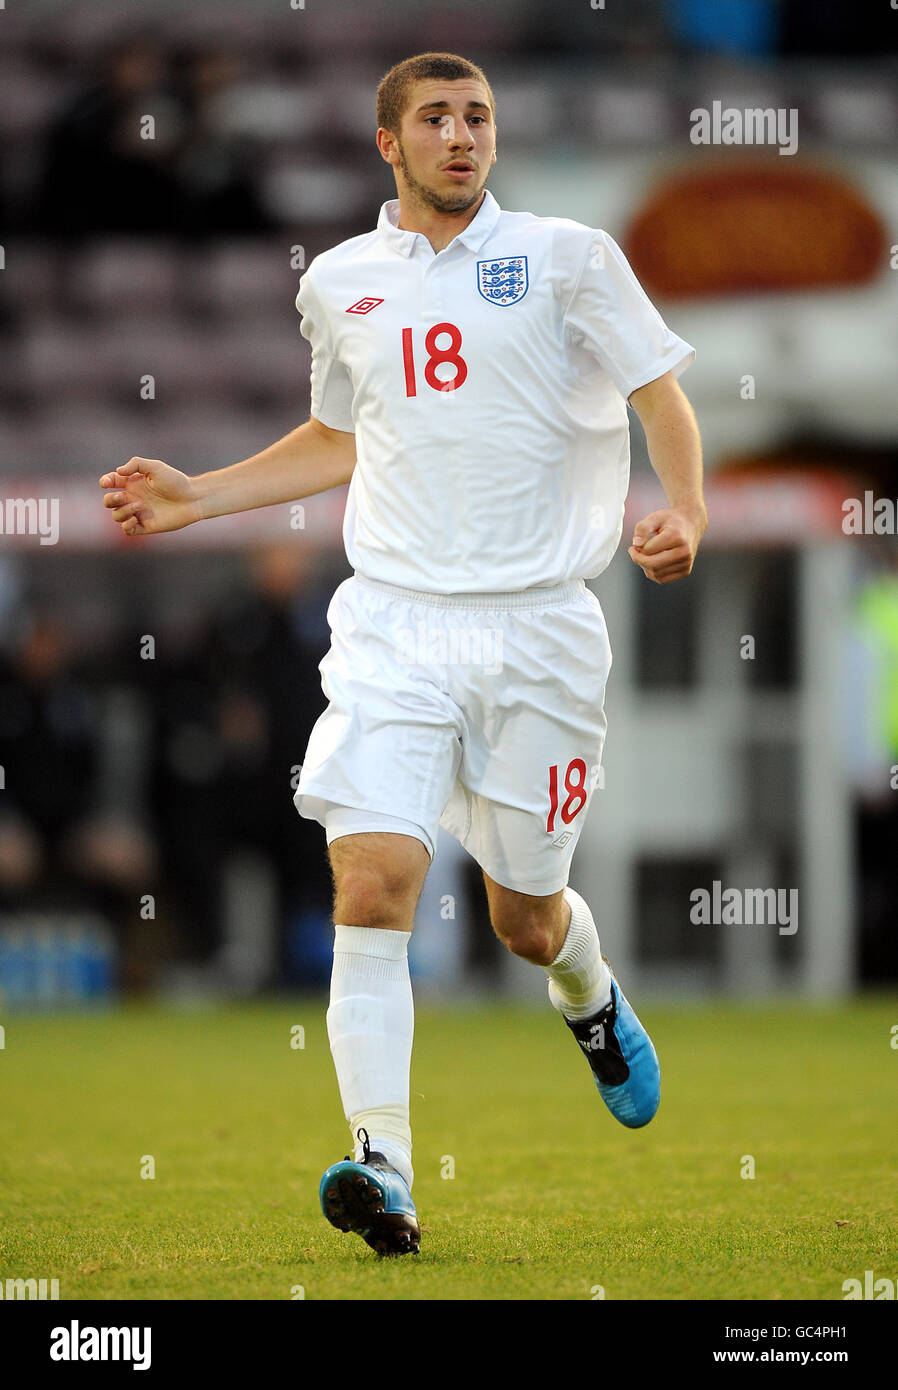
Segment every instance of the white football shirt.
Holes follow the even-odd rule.
[[[357,462],[349,489],[343,532],[348,560],[357,573],[388,584],[439,593],[515,591],[596,576],[607,566],[620,541],[629,475],[629,426],[626,401],[632,392],[670,370],[679,375],[694,358],[694,349],[669,330],[641,288],[618,245],[606,233],[571,220],[503,211],[488,190],[474,219],[438,254],[423,234],[398,229],[399,200],[383,204],[375,231],[350,239],[315,257],[301,279],[296,302],[312,351],[311,414],[329,427],[356,433]]]

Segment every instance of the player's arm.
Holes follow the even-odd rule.
[[[356,462],[354,433],[332,429],[314,417],[256,455],[234,465],[191,477],[158,460],[135,457],[98,481],[105,490],[103,501],[126,535],[144,535],[180,529],[199,520],[300,499],[349,482]]]
[[[655,511],[637,523],[628,553],[649,579],[664,584],[683,577],[691,572],[697,550],[708,523],[703,496],[701,439],[693,410],[672,372],[667,373],[632,392],[628,399],[644,427],[650,461],[664,489],[670,508]]]

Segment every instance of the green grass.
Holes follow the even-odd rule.
[[[322,1169],[346,1152],[347,1143],[326,1036],[322,1000],[184,1013],[148,1006],[93,1016],[8,1018],[0,1073],[0,1277],[58,1277],[62,1299],[288,1299],[299,1284],[308,1299],[589,1299],[600,1284],[607,1299],[841,1299],[843,1280],[869,1270],[898,1279],[896,1109],[898,1053],[889,1046],[898,1000],[877,999],[834,1009],[787,1006],[644,1010],[662,1060],[662,1107],[645,1131],[627,1132],[606,1112],[570,1036],[550,1009],[419,1010],[412,1080],[417,1205],[424,1230],[420,1257],[381,1262],[358,1238],[335,1232],[318,1213],[317,1186]],[[755,1159],[755,1180],[739,1177],[743,1154]],[[305,1049],[289,1046],[293,1024],[305,1027]],[[139,1177],[144,1154],[155,1159],[155,1180]],[[440,1177],[447,1154],[455,1160],[454,1179]]]

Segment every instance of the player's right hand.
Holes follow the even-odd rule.
[[[180,529],[203,518],[193,479],[159,460],[133,457],[114,472],[102,475],[98,482],[105,491],[103,505],[112,511],[112,519],[121,525],[123,534],[130,536],[147,535]]]

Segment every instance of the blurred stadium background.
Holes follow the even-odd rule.
[[[594,803],[571,880],[594,905],[605,949],[640,995],[839,995],[897,981],[898,542],[894,533],[845,535],[842,502],[869,492],[898,504],[898,322],[895,9],[813,0],[630,0],[618,3],[318,3],[32,3],[0,11],[0,319],[4,364],[0,387],[0,1014],[139,995],[181,1000],[322,987],[330,971],[329,881],[322,830],[295,815],[291,784],[322,701],[317,666],[327,647],[326,601],[348,571],[340,540],[341,492],[125,546],[101,505],[97,476],[136,453],[197,473],[254,454],[308,416],[308,352],[293,303],[300,271],[318,251],[369,228],[394,185],[373,144],[375,84],[393,62],[426,48],[461,52],[483,66],[496,92],[499,160],[489,184],[502,206],[602,225],[622,244],[651,297],[699,355],[684,381],[705,436],[710,529],[691,580],[658,590],[621,553],[596,583],[614,646],[604,784]],[[423,994],[543,996],[543,976],[502,951],[490,933],[476,867],[444,836],[419,909],[412,972]],[[691,923],[690,892],[722,885],[799,890],[798,931]],[[721,106],[798,111],[798,149],[692,144],[690,114]],[[634,418],[632,488],[626,525],[663,501]],[[15,520],[58,497],[59,540],[47,545]]]

